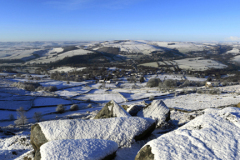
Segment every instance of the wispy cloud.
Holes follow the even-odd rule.
[[[240,37],[233,36],[231,36],[225,39],[228,41],[240,41]]]
[[[99,7],[97,8],[115,9],[121,9],[127,6],[132,5],[141,1],[144,1],[142,0],[51,0],[45,3],[59,9],[70,10],[75,10],[85,8],[94,8]]]

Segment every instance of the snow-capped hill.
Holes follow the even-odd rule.
[[[129,40],[125,40],[123,41],[110,41],[100,43],[96,45],[94,46],[96,47],[91,46],[93,50],[97,50],[101,48],[106,47],[119,48],[120,50],[120,52],[133,53],[138,53],[149,54],[153,52],[154,51],[164,51],[164,50],[157,46],[152,45],[147,42],[143,41],[135,41]]]

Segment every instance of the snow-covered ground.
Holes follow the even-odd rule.
[[[105,103],[112,100],[116,101],[117,103],[121,103],[125,101],[125,100],[120,94],[116,93],[106,93],[104,94],[88,94],[75,97],[75,99],[82,100],[89,100],[94,101],[100,103]]]
[[[148,43],[156,46],[163,47],[164,47],[172,49],[176,48],[177,49],[181,52],[183,53],[187,53],[191,51],[202,51],[207,48],[211,49],[212,47],[208,45],[201,44],[188,42],[162,42],[156,41],[154,42],[150,42]]]
[[[240,158],[239,153],[239,149],[240,145],[238,141],[239,141],[240,131],[239,133],[240,121],[240,108],[233,108],[229,107],[222,110],[206,110],[205,114],[196,118],[187,124],[174,131],[173,131],[147,143],[151,148],[151,153],[154,154],[154,160],[181,159],[228,159],[234,160]]]
[[[77,86],[85,85],[86,84],[90,82],[84,82],[86,81],[80,82],[72,82],[68,83],[65,81],[52,81],[50,82],[46,82],[40,83],[41,85],[45,87],[52,86],[56,86],[58,90],[59,89],[63,89],[72,87]]]
[[[0,159],[3,160],[11,160],[16,158],[32,149],[32,147],[30,143],[30,140],[28,135],[20,134],[21,135],[17,135],[10,137],[6,138],[2,138],[0,135]]]
[[[80,71],[86,68],[86,67],[77,68],[69,67],[59,67],[54,69],[53,69],[49,71],[49,73],[60,72],[67,72]]]
[[[187,59],[173,60],[178,64],[179,68],[189,70],[199,71],[203,71],[211,68],[220,69],[225,68],[228,66],[226,65],[225,65],[219,62],[209,59],[204,59],[201,57],[197,57],[199,58],[185,58]]]
[[[238,48],[234,48],[231,50],[226,52],[226,54],[231,54],[236,55],[240,53],[239,49]]]
[[[201,115],[212,110],[208,108],[216,108],[226,106],[233,106],[240,102],[240,95],[236,94],[240,92],[240,85],[217,87],[222,91],[228,93],[221,93],[220,95],[200,94],[195,93],[184,95],[179,95],[175,96],[168,92],[162,93],[157,87],[153,88],[145,87],[146,83],[135,83],[140,88],[136,89],[131,88],[134,84],[126,81],[126,77],[121,79],[121,84],[117,88],[116,83],[106,84],[102,88],[98,87],[104,84],[100,83],[94,83],[90,81],[76,82],[70,82],[70,85],[63,81],[48,80],[40,83],[44,86],[55,86],[60,90],[50,93],[25,91],[17,88],[9,88],[8,85],[12,83],[12,79],[6,80],[1,80],[0,85],[0,126],[5,127],[14,124],[14,121],[17,117],[16,109],[23,107],[27,110],[25,115],[31,125],[37,122],[33,117],[34,113],[38,112],[42,114],[42,119],[45,123],[51,120],[66,119],[88,119],[93,118],[106,103],[112,100],[116,101],[120,105],[136,104],[142,102],[142,104],[152,102],[148,97],[153,96],[157,99],[162,99],[168,108],[172,108],[177,110],[171,110],[171,123],[182,125]],[[25,153],[32,150],[32,147],[29,142],[30,129],[18,134],[17,136],[7,136],[0,132],[0,159],[6,160],[16,158]],[[137,153],[146,142],[150,141],[148,140],[135,143],[128,148],[124,148],[118,149],[115,160],[125,159],[126,160],[133,160]],[[168,79],[172,79],[181,80],[185,78],[189,80],[200,81],[206,81],[206,78],[199,78],[174,74],[157,75],[161,80]],[[56,113],[56,106],[60,104],[65,104],[66,112],[61,114]],[[79,110],[75,111],[71,111],[70,108],[72,104],[76,104],[79,106]],[[145,77],[147,81],[152,78],[156,77],[156,75],[147,75]],[[23,144],[20,144],[21,135],[27,138]],[[15,81],[28,81],[25,79],[15,79]],[[14,116],[13,120],[8,119],[10,114]],[[162,134],[156,134],[151,138],[155,138]],[[53,97],[54,94],[58,97]]]
[[[145,41],[130,41],[118,42],[118,43],[110,41],[111,42],[105,42],[101,43],[101,47],[110,47],[119,48],[121,52],[122,51],[129,53],[139,53],[148,54],[154,51],[162,51],[164,50],[159,47],[149,44]],[[100,49],[99,48],[99,47],[94,48],[94,50]]]
[[[198,93],[194,94],[182,95],[179,96],[167,99],[164,100],[164,102],[169,108],[173,108],[178,109],[191,111],[204,109],[209,108],[215,108],[223,106],[232,105],[238,104],[240,101],[240,95],[232,94],[222,94],[218,95],[204,94],[196,94]]]
[[[36,56],[33,55],[42,56],[44,56],[45,52],[46,54],[48,50],[34,49],[24,49],[22,50],[10,50],[0,51],[0,58],[3,60],[16,59],[20,59],[25,61],[28,60],[35,58]]]
[[[85,55],[89,53],[93,53],[94,52],[82,49],[77,49],[75,50],[69,51],[59,54],[51,54],[48,56],[41,57],[30,61],[28,63],[32,64],[35,63],[46,63],[55,62],[59,60],[61,60],[67,57],[71,57],[79,55]]]
[[[232,60],[238,63],[240,62],[240,55],[238,55],[234,57],[233,58]]]
[[[175,74],[161,74],[157,75],[149,75],[145,77],[146,81],[147,81],[152,78],[158,78],[162,81],[169,79],[178,80],[183,80],[198,81],[205,81],[208,79],[204,78],[199,78],[191,76],[186,75],[186,76]]]

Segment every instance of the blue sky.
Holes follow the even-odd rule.
[[[0,41],[78,41],[101,40],[137,39],[167,41],[240,41],[240,0],[0,0]]]

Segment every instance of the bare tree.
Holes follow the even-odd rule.
[[[35,112],[33,118],[34,119],[38,122],[40,122],[42,120],[42,116],[43,117],[41,112]]]
[[[21,108],[17,109],[17,120],[16,120],[13,122],[17,125],[23,125],[27,123],[28,121],[25,115],[25,111],[26,112],[23,107],[19,107]]]

